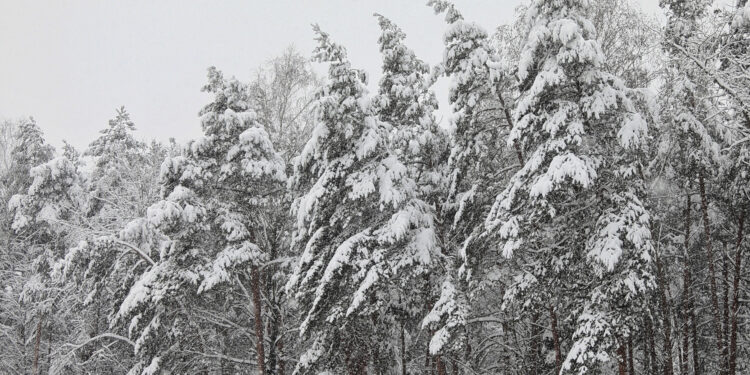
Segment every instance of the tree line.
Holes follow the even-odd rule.
[[[137,140],[129,113],[122,107],[82,153],[67,143],[59,150],[48,144],[33,117],[0,124],[1,228],[0,371],[10,374],[468,374],[739,374],[750,371],[748,287],[746,221],[750,202],[750,5],[744,0],[723,7],[706,0],[660,0],[667,21],[663,24],[622,0],[532,0],[518,8],[515,21],[488,31],[468,19],[448,0],[430,0],[428,6],[445,21],[443,60],[434,65],[421,60],[408,45],[405,33],[387,17],[377,14],[382,71],[375,91],[368,89],[368,73],[352,65],[346,49],[316,24],[313,60],[328,68],[324,78],[313,72],[309,59],[291,48],[259,69],[249,83],[230,78],[211,66],[203,89],[212,99],[198,112],[203,135],[183,145]],[[437,101],[435,82],[449,81],[448,104]]]

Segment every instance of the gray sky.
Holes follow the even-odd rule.
[[[182,141],[201,135],[197,113],[209,98],[199,90],[205,81],[207,66],[215,65],[227,75],[247,80],[255,68],[293,44],[307,56],[314,46],[311,24],[316,22],[338,42],[346,46],[354,65],[367,70],[374,78],[380,67],[380,58],[376,42],[380,31],[372,12],[381,13],[396,22],[407,34],[407,42],[422,59],[434,64],[442,58],[444,21],[424,5],[427,0],[381,0],[377,1],[321,0],[297,1],[283,0],[189,1],[185,0],[75,1],[44,1],[0,0],[0,118],[13,119],[32,114],[45,132],[49,141],[58,147],[64,138],[80,149],[88,145],[115,115],[115,108],[124,105],[130,112],[141,138],[167,140],[170,136]],[[457,0],[456,4],[468,20],[476,21],[489,30],[513,19],[515,7],[523,0]],[[658,0],[638,0],[645,11],[657,11]]]

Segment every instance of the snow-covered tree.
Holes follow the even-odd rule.
[[[53,148],[44,142],[41,131],[36,124],[31,121],[21,125],[18,144],[14,152],[14,166],[17,170],[38,163],[26,171],[28,177],[17,176],[16,187],[26,187],[8,201],[8,212],[12,220],[11,227],[16,245],[25,248],[18,259],[14,259],[21,265],[14,275],[23,279],[23,287],[16,291],[20,303],[33,317],[28,320],[34,322],[33,329],[21,328],[25,336],[33,339],[33,353],[31,362],[21,367],[31,366],[34,372],[40,371],[42,366],[43,335],[47,337],[48,361],[52,350],[53,331],[65,328],[63,315],[67,306],[57,307],[65,295],[50,277],[55,260],[60,258],[74,233],[67,224],[72,218],[82,198],[78,171],[72,162],[64,156],[50,159],[53,155]],[[27,322],[18,322],[25,326]]]
[[[146,157],[146,145],[134,138],[135,126],[124,107],[119,107],[115,117],[110,120],[107,128],[103,129],[97,139],[90,144],[84,155],[94,157],[94,168],[91,175],[91,198],[88,211],[89,216],[98,216],[95,220],[102,230],[120,227],[132,218],[143,214],[143,210],[155,197],[155,192],[148,191],[150,186],[156,184],[152,175],[154,168],[148,168]]]
[[[377,365],[394,355],[381,352],[377,343],[391,332],[388,323],[392,316],[391,307],[397,304],[400,289],[394,288],[402,278],[421,274],[429,267],[437,248],[437,240],[433,227],[433,208],[418,197],[418,186],[399,156],[390,146],[389,137],[395,125],[379,120],[376,107],[368,96],[364,72],[351,67],[344,48],[332,42],[329,36],[316,27],[318,46],[314,52],[315,60],[330,64],[328,81],[318,94],[318,122],[295,167],[294,188],[303,195],[294,203],[297,221],[293,245],[303,253],[287,285],[288,289],[295,291],[305,317],[300,328],[302,337],[311,340],[309,348],[300,359],[295,373],[317,373],[321,371],[345,371],[361,374],[371,361]]]
[[[120,234],[82,243],[70,251],[64,264],[65,272],[76,267],[91,270],[92,258],[124,249],[136,256],[137,262],[121,262],[115,271],[124,277],[131,275],[130,287],[112,318],[112,326],[126,327],[137,361],[130,372],[146,374],[167,371],[201,371],[219,366],[227,366],[224,371],[244,362],[228,351],[256,352],[257,364],[264,371],[259,268],[267,261],[268,227],[271,223],[265,222],[269,203],[276,199],[285,179],[283,162],[273,149],[267,134],[250,110],[246,86],[234,79],[226,80],[218,70],[210,68],[209,82],[203,89],[214,95],[214,101],[201,110],[201,121],[205,136],[188,145],[183,156],[169,157],[162,166],[162,199],[149,207],[145,216],[126,224]],[[252,295],[242,300],[248,312],[252,305],[257,338],[255,348],[224,348],[221,335],[207,335],[217,329],[216,324],[195,314],[201,309],[214,310],[224,301],[235,299],[247,284],[251,286]],[[142,271],[133,273],[138,266]],[[205,355],[194,358],[195,353]]]
[[[52,159],[54,151],[53,147],[47,144],[43,137],[43,133],[32,117],[24,121],[18,127],[16,137],[17,141],[10,154],[11,160],[11,168],[9,172],[9,176],[10,180],[9,185],[12,191],[21,193],[25,193],[31,183],[31,178],[29,174],[29,170],[34,167]]]
[[[378,41],[383,60],[383,75],[379,83],[379,91],[374,100],[377,113],[382,122],[392,125],[389,137],[389,148],[404,164],[408,174],[417,185],[416,197],[431,205],[433,210],[438,210],[445,188],[445,160],[447,156],[447,134],[439,126],[434,114],[439,105],[431,88],[434,78],[430,73],[430,66],[418,58],[414,52],[405,45],[406,36],[400,28],[384,16],[376,14],[382,32]],[[418,360],[408,364],[407,358],[420,358],[426,346],[415,346],[421,327],[420,321],[432,306],[434,290],[433,283],[440,278],[443,254],[431,254],[424,267],[397,281],[396,285],[401,290],[396,307],[384,313],[394,315],[399,324],[402,336],[400,354],[402,368],[422,368]],[[439,223],[435,212],[429,220],[434,230],[438,230]],[[406,342],[407,336],[410,344],[408,349]],[[419,293],[412,292],[419,289]]]
[[[81,184],[86,193],[86,198],[77,209],[76,216],[67,222],[78,234],[72,245],[76,245],[80,241],[88,241],[89,246],[71,246],[89,250],[85,257],[78,258],[82,267],[68,267],[67,275],[60,274],[61,269],[55,270],[55,276],[66,276],[68,280],[60,279],[61,287],[77,290],[81,294],[73,294],[80,300],[73,308],[79,317],[76,328],[79,334],[71,337],[64,348],[66,352],[56,357],[53,367],[67,371],[114,372],[126,371],[132,363],[132,346],[122,339],[124,333],[116,328],[109,329],[109,316],[114,308],[120,303],[135,280],[146,268],[136,257],[121,256],[116,245],[110,242],[96,240],[115,236],[126,223],[145,214],[146,208],[158,198],[158,170],[165,153],[163,149],[154,144],[149,148],[133,136],[135,126],[125,108],[119,108],[115,117],[90,145],[84,155],[91,160],[91,169],[83,174]],[[65,156],[76,168],[84,165],[78,153],[71,145],[65,143],[63,150]],[[73,252],[79,255],[83,252]]]
[[[515,122],[507,142],[520,144],[528,157],[522,168],[515,173],[504,192],[499,195],[487,222],[487,232],[502,239],[502,253],[507,258],[522,258],[521,266],[506,293],[506,301],[526,306],[550,303],[550,310],[554,310],[552,296],[556,296],[557,304],[568,303],[569,318],[577,321],[573,341],[563,366],[561,360],[558,333],[554,332],[558,371],[584,373],[601,366],[598,362],[608,362],[638,328],[637,313],[643,296],[652,285],[650,219],[642,199],[644,195],[641,164],[647,125],[634,106],[622,81],[601,69],[603,57],[592,23],[585,17],[587,1],[554,1],[540,0],[533,3],[527,13],[530,29],[520,56],[518,72],[521,94],[514,115]]]
[[[18,123],[14,136],[15,140],[9,154],[9,168],[4,177],[4,187],[9,200],[2,206],[7,209],[4,223],[7,236],[3,253],[3,276],[8,282],[3,291],[3,300],[9,302],[2,308],[3,331],[18,338],[2,346],[14,349],[14,360],[2,361],[9,371],[21,371],[32,367],[32,362],[36,361],[38,366],[39,351],[34,352],[31,346],[34,338],[42,336],[36,334],[37,327],[42,328],[41,314],[50,305],[44,305],[38,300],[32,300],[31,285],[27,282],[34,274],[33,262],[37,261],[37,256],[42,252],[41,248],[46,242],[41,233],[37,237],[34,230],[20,221],[16,221],[16,217],[27,220],[34,220],[27,215],[32,214],[31,210],[20,210],[22,201],[27,201],[26,207],[30,205],[29,199],[24,199],[32,183],[31,169],[52,159],[53,155],[53,148],[45,142],[42,132],[33,119],[29,118]]]
[[[508,75],[494,51],[488,33],[478,24],[465,20],[452,3],[445,1],[429,1],[429,5],[438,13],[444,13],[448,28],[444,35],[445,53],[437,72],[450,78],[449,94],[452,116],[450,120],[451,136],[448,156],[444,167],[447,172],[445,189],[440,201],[441,237],[446,258],[446,271],[438,282],[440,296],[436,299],[431,313],[424,319],[423,326],[435,331],[430,344],[430,354],[451,354],[455,357],[460,352],[469,353],[470,346],[467,323],[472,313],[472,306],[476,306],[471,300],[480,296],[477,292],[488,286],[484,273],[494,261],[484,255],[488,243],[478,236],[495,195],[502,191],[508,172],[513,170],[523,158],[517,145],[505,146],[511,120],[509,114],[512,99],[507,89]],[[443,365],[438,361],[438,372]]]

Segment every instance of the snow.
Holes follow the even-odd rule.
[[[160,368],[160,364],[161,358],[159,357],[155,357],[147,367],[143,369],[142,373],[140,374],[145,375],[156,375],[158,372]]]
[[[618,137],[621,145],[625,148],[636,147],[641,145],[648,132],[648,126],[645,120],[639,114],[635,114],[627,117],[625,124],[620,129],[618,132]]]
[[[119,236],[122,239],[126,241],[132,241],[138,243],[140,242],[140,240],[148,238],[150,234],[149,221],[144,218],[137,218],[127,223],[124,228],[120,231]]]
[[[439,354],[443,349],[445,345],[449,343],[452,336],[450,330],[466,324],[466,317],[468,313],[465,307],[458,302],[459,295],[452,280],[446,279],[442,285],[440,297],[433,308],[423,320],[421,325],[423,329],[442,321],[446,322],[442,327],[438,329],[432,337],[429,343],[429,350],[430,354],[435,355]]]
[[[210,269],[202,274],[203,280],[198,289],[198,294],[210,290],[220,283],[225,283],[229,281],[232,275],[233,270],[249,262],[257,264],[259,260],[263,259],[263,252],[256,244],[245,241],[238,245],[228,247],[220,252],[215,256]]]
[[[532,198],[539,197],[544,197],[556,188],[560,184],[568,179],[584,188],[588,188],[596,178],[597,174],[592,161],[585,158],[581,158],[574,154],[570,153],[564,153],[559,155],[554,156],[546,172],[537,178],[530,188],[529,193]]]
[[[364,279],[360,284],[359,287],[352,297],[352,302],[347,310],[346,315],[348,316],[355,312],[367,298],[367,293],[373,285],[374,285],[380,280],[380,276],[377,267],[371,267],[367,272],[367,274]]]
[[[147,215],[148,222],[155,227],[163,227],[167,225],[173,225],[178,221],[182,214],[182,209],[177,203],[169,201],[160,201],[148,208]]]
[[[733,19],[732,26],[736,28],[750,27],[750,3],[748,3],[742,8],[738,9]]]
[[[167,295],[167,291],[161,283],[160,280],[162,272],[167,271],[164,264],[156,264],[158,265],[150,269],[143,274],[130,289],[127,295],[119,307],[118,311],[115,315],[114,320],[118,321],[125,318],[134,311],[141,305],[157,304]]]
[[[381,138],[378,131],[379,125],[374,117],[369,116],[364,119],[364,132],[362,136],[358,141],[355,151],[355,154],[358,160],[363,160],[371,155],[376,149],[381,142]]]

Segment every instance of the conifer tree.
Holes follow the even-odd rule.
[[[520,56],[518,71],[521,93],[514,115],[515,122],[508,141],[520,143],[528,157],[522,168],[516,172],[504,192],[498,196],[487,222],[487,231],[502,238],[502,253],[506,258],[521,257],[526,264],[519,270],[506,294],[506,299],[524,306],[543,303],[556,294],[558,301],[570,303],[569,318],[575,320],[577,327],[564,364],[557,358],[558,371],[584,373],[603,365],[598,362],[609,362],[638,328],[637,316],[641,298],[652,287],[650,219],[643,202],[642,149],[647,126],[628,96],[628,91],[621,80],[601,70],[602,55],[591,22],[584,17],[587,1],[561,1],[534,1],[527,14],[530,30]],[[561,343],[555,342],[559,354]]]
[[[94,167],[91,177],[91,196],[87,216],[97,216],[93,221],[99,230],[113,230],[120,227],[133,218],[141,214],[154,197],[147,194],[148,184],[153,182],[149,175],[156,168],[148,168],[145,156],[146,150],[145,144],[135,139],[133,134],[135,126],[124,106],[117,109],[115,118],[109,120],[108,127],[102,130],[99,137],[90,144],[84,155],[94,157]]]
[[[505,174],[517,166],[522,157],[515,146],[507,147],[505,141],[510,123],[506,115],[509,109],[507,93],[500,89],[503,78],[498,59],[493,50],[488,33],[478,24],[466,20],[451,2],[440,0],[427,3],[438,13],[444,13],[448,28],[444,36],[445,51],[443,60],[435,72],[450,78],[449,97],[452,114],[450,125],[452,131],[447,159],[442,161],[447,175],[440,203],[441,238],[446,258],[445,265],[446,271],[438,282],[440,297],[436,299],[432,311],[423,321],[423,327],[435,330],[428,350],[434,355],[453,352],[454,356],[463,350],[468,353],[467,323],[473,303],[470,299],[486,280],[481,274],[487,270],[483,265],[493,263],[492,258],[486,256],[487,243],[479,235],[484,219],[488,213],[495,195],[500,192],[506,179]],[[438,369],[444,366],[437,360]]]
[[[48,336],[47,346],[51,349],[51,331],[58,329],[64,324],[62,309],[55,306],[65,296],[50,277],[55,261],[61,257],[66,247],[70,242],[71,230],[65,223],[70,221],[82,196],[78,171],[71,161],[64,157],[60,157],[49,160],[53,155],[53,149],[43,141],[41,130],[31,121],[20,126],[19,144],[13,154],[15,168],[40,163],[27,170],[28,177],[18,176],[16,182],[18,187],[25,186],[26,190],[13,196],[8,203],[8,210],[12,220],[11,228],[18,245],[25,247],[23,259],[16,259],[28,267],[19,273],[25,282],[19,293],[19,301],[32,313],[34,325],[32,329],[23,328],[33,340],[33,351],[31,363],[27,365],[37,374],[42,368],[42,335]]]
[[[207,332],[217,329],[208,321],[200,320],[193,314],[198,308],[212,309],[241,294],[231,291],[244,290],[248,284],[253,294],[241,302],[253,307],[256,332],[255,352],[258,366],[265,374],[263,328],[259,284],[259,268],[268,260],[265,248],[268,239],[264,238],[264,219],[270,202],[275,199],[285,178],[283,162],[273,149],[267,134],[249,109],[246,86],[234,79],[226,80],[214,67],[209,72],[209,82],[203,89],[214,95],[214,101],[201,110],[201,120],[205,136],[189,144],[184,156],[169,157],[162,166],[162,199],[149,207],[145,217],[130,221],[119,234],[84,243],[67,254],[65,269],[83,268],[92,271],[90,257],[124,248],[141,259],[137,264],[146,268],[131,281],[131,285],[112,318],[112,325],[126,327],[137,359],[130,372],[148,374],[167,370],[194,372],[215,367],[209,357],[191,361],[190,352],[208,353],[225,349],[220,342],[206,338]],[[238,360],[231,352],[217,353],[217,358],[229,359],[236,364]],[[254,349],[238,347],[234,350],[248,352]]]
[[[418,58],[404,43],[406,36],[400,28],[384,16],[376,14],[382,32],[378,42],[383,59],[383,76],[380,81],[378,94],[374,101],[380,120],[392,126],[389,136],[389,149],[403,161],[409,175],[417,185],[415,196],[431,206],[436,211],[440,205],[445,186],[445,160],[447,156],[447,134],[439,127],[434,115],[438,105],[437,100],[431,88],[434,78],[430,75],[430,66]],[[403,340],[400,350],[402,370],[406,372],[407,358],[419,358],[423,355],[425,346],[414,347],[413,338],[419,337],[419,322],[432,307],[434,292],[432,282],[442,275],[439,266],[444,254],[427,254],[431,259],[424,261],[424,265],[397,281],[396,285],[402,291],[398,298],[398,308],[391,312],[400,321]],[[436,231],[440,227],[436,213],[429,219]],[[407,335],[410,340],[410,348],[405,347]]]
[[[319,122],[296,165],[294,187],[303,194],[295,203],[297,222],[293,245],[303,253],[287,285],[288,289],[295,291],[305,316],[300,328],[302,337],[313,341],[300,360],[295,373],[314,373],[325,370],[361,373],[370,361],[377,363],[383,358],[393,358],[392,354],[379,352],[379,348],[373,345],[386,330],[389,317],[388,310],[395,304],[392,286],[404,275],[421,273],[428,267],[437,244],[433,228],[432,208],[417,196],[417,185],[398,155],[390,150],[389,139],[393,125],[379,120],[375,107],[367,96],[364,73],[351,67],[344,48],[332,42],[329,36],[316,27],[318,46],[314,53],[316,60],[329,63],[329,81],[320,92],[318,100]]]

